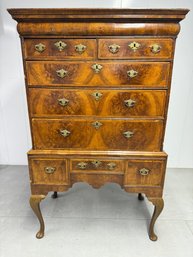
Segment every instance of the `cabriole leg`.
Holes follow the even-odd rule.
[[[152,202],[155,207],[154,206],[154,210],[152,218],[150,223],[149,232],[149,237],[152,241],[156,241],[157,240],[157,236],[154,231],[154,226],[157,219],[162,211],[164,206],[164,202],[162,198],[148,198],[148,200]]]
[[[44,235],[44,228],[45,230],[44,222],[40,208],[40,203],[44,198],[45,200],[45,195],[31,195],[30,200],[30,205],[31,207],[38,219],[40,224],[40,230],[37,232],[36,237],[39,239],[43,237]]]

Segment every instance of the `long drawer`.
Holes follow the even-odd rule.
[[[85,90],[61,89],[29,88],[28,95],[29,93],[29,103],[31,114],[34,117],[52,116],[83,115],[111,116],[122,117],[164,117],[164,112],[166,97],[166,91],[164,90],[101,90]]]
[[[26,61],[27,71],[27,81],[29,86],[45,85],[50,86],[109,86],[118,86],[137,87],[145,87],[149,88],[156,87],[166,87],[168,82],[169,77],[170,63],[168,62],[130,62],[126,61],[108,62],[100,61],[96,63],[88,61],[82,62],[75,62],[53,61],[43,61],[39,62],[35,61]]]
[[[162,146],[163,124],[162,120],[134,120],[104,119],[100,120],[90,119],[32,119],[33,138],[34,148],[37,149],[69,149],[71,148],[76,149],[111,150],[120,150],[143,151],[160,151]]]

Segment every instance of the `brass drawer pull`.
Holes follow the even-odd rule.
[[[108,163],[107,165],[109,170],[112,170],[116,168],[116,163],[110,162],[112,163]]]
[[[124,100],[125,106],[130,108],[133,107],[134,107],[134,106],[136,102],[137,101],[135,101],[131,99],[127,99],[129,100]]]
[[[92,164],[97,168],[102,164],[102,162],[98,160],[94,160],[93,162],[92,160]]]
[[[134,52],[139,49],[141,45],[137,42],[135,42],[135,41],[131,43],[127,46],[134,51]]]
[[[147,168],[143,168],[139,170],[140,175],[145,176],[149,174],[150,170],[146,169]]]
[[[101,98],[103,94],[99,92],[95,92],[91,94],[95,99],[97,101]]]
[[[75,45],[75,51],[79,53],[80,54],[81,54],[85,51],[87,47],[86,46],[82,44],[77,44],[79,45]]]
[[[103,124],[101,122],[97,121],[95,122],[93,122],[92,125],[95,129],[99,129]]]
[[[116,44],[111,44],[113,45],[109,45],[108,48],[110,52],[114,54],[118,52],[120,48],[120,46]]]
[[[128,71],[127,72],[128,77],[133,78],[137,76],[138,74],[139,73],[135,70],[132,69]]]
[[[92,65],[91,67],[94,71],[95,73],[99,73],[103,67],[102,65],[95,63],[97,64]]]
[[[128,131],[124,132],[123,131],[123,136],[126,138],[131,138],[133,136],[134,132]]]
[[[49,174],[53,174],[55,172],[56,168],[54,167],[45,167],[44,169],[45,173]]]
[[[58,99],[58,103],[62,106],[67,106],[69,102],[69,100],[65,98],[61,98],[63,99]]]
[[[56,71],[58,77],[63,78],[67,76],[68,75],[68,71],[64,70],[65,69],[61,69]]]
[[[40,43],[35,45],[35,50],[41,53],[42,52],[46,49],[46,46],[44,44]]]
[[[77,167],[81,169],[86,169],[86,168],[88,164],[84,162],[81,162],[77,164]]]
[[[57,41],[54,45],[57,47],[60,52],[66,48],[67,44],[65,42],[61,41]]]
[[[152,54],[153,53],[159,53],[161,50],[161,46],[157,44],[154,44],[150,46]]]
[[[71,132],[65,129],[64,130],[60,130],[60,134],[64,137],[68,137],[71,133]]]

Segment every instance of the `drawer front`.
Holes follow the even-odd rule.
[[[67,184],[69,179],[69,178],[66,167],[66,160],[64,159],[50,159],[38,158],[32,159],[34,158],[30,159],[29,158],[29,162],[32,179],[32,183],[35,184]]]
[[[146,117],[152,116],[163,117],[166,97],[166,90],[154,90],[150,91],[146,90],[115,90],[111,91],[107,90],[91,90],[49,89],[43,89],[29,88],[29,103],[32,116],[37,117],[45,116],[68,115],[92,115],[105,116],[128,117]]]
[[[121,120],[95,120],[91,119],[87,120],[79,119],[32,119],[33,139],[35,149],[72,149],[70,148],[81,149],[112,150],[126,150],[159,151],[161,147],[161,142],[163,130],[163,122],[158,120],[133,120],[129,121]]]
[[[120,174],[118,173],[123,174],[124,172],[124,161],[117,160],[113,160],[109,159],[110,160],[96,159],[72,159],[71,162],[71,169],[70,167],[71,173],[104,173],[111,174],[113,173]]]
[[[24,44],[24,50],[25,58],[30,59],[41,59],[39,60],[44,59],[42,60],[49,59],[92,59],[96,58],[96,40],[92,39],[25,39]]]
[[[141,39],[135,38],[137,39],[99,39],[99,46],[98,55],[99,59],[145,59],[169,59],[173,58],[173,46],[174,44],[172,39]]]
[[[124,61],[116,62],[98,62],[97,64],[92,62],[59,62],[49,61],[43,62],[30,61],[26,62],[27,68],[27,75],[28,85],[35,86],[39,85],[56,86],[119,86],[123,86],[127,85],[131,87],[165,87],[167,86],[169,71],[170,64],[166,62],[153,62],[155,63],[149,62],[128,62]]]
[[[163,186],[163,182],[164,178],[166,161],[164,160],[129,160],[127,166],[124,180],[124,184],[127,185],[148,186]]]

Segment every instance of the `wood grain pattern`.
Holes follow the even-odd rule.
[[[110,183],[115,183],[121,185],[123,184],[123,175],[119,175],[97,174],[82,174],[72,173],[71,176],[71,183],[73,184],[79,182],[85,182],[92,186],[92,187],[97,189],[104,185],[110,181],[112,182]]]
[[[65,23],[61,23],[56,21],[46,23],[45,21],[43,27],[41,22],[31,23],[33,22],[25,22],[19,23],[17,27],[19,34],[26,37],[27,36],[45,37],[50,36],[58,37],[65,36],[71,36],[90,37],[97,36],[95,37],[102,36],[140,36],[165,36],[176,37],[180,30],[180,25],[176,23],[148,23],[146,17],[146,22],[138,23],[106,23],[101,21],[99,22],[94,22],[90,23],[86,22],[71,22],[69,21]]]
[[[104,8],[71,8],[72,9],[66,8],[36,8],[30,9],[24,8],[16,9],[12,8],[7,10],[12,16],[16,20],[19,22],[28,22],[47,21],[52,22],[59,21],[63,22],[67,20],[70,21],[75,21],[79,20],[79,22],[101,21],[102,20],[114,22],[118,22],[122,21],[131,22],[141,23],[142,21],[151,23],[156,22],[164,22],[164,21],[176,23],[184,19],[189,10],[180,8],[178,9],[129,9],[123,8],[119,9],[115,8],[110,9]]]
[[[100,39],[98,40],[99,44],[99,50],[98,55],[99,59],[153,59],[168,59],[172,58],[173,50],[173,44],[174,44],[172,39],[162,39],[158,38],[154,39],[150,38],[130,38],[124,39],[118,38],[114,38],[112,39]],[[117,53],[113,53],[109,51],[109,46],[115,44],[120,46],[120,47]],[[151,47],[155,44],[160,45],[161,49],[158,53],[151,52]],[[139,47],[136,51],[132,50],[129,46],[132,42],[136,42],[141,45]]]
[[[47,159],[41,158],[33,158],[35,159],[30,159],[29,164],[32,174],[32,183],[35,184],[57,185],[63,184],[69,184],[69,175],[66,166],[67,166],[66,161],[65,159],[57,159],[51,158]],[[45,168],[47,167],[51,167],[55,169],[55,170],[53,174],[48,174],[45,172]]]
[[[89,119],[91,120],[85,119],[33,119],[32,124],[34,144],[35,149],[67,149],[69,148],[97,150],[123,150],[160,151],[162,144],[161,139],[163,128],[163,122],[158,120],[132,120],[128,121],[124,120],[98,120],[103,124],[98,130],[91,124],[97,120]],[[125,138],[122,133],[127,131],[130,131],[134,133],[131,138]],[[70,136],[64,137],[60,134],[60,130],[66,130],[70,131]]]
[[[96,40],[92,39],[70,39],[62,38],[52,39],[48,39],[42,38],[44,39],[25,39],[24,44],[24,57],[27,59],[36,60],[40,59],[38,60],[55,59],[53,60],[62,59],[92,59],[96,58],[96,50],[97,52]],[[63,41],[66,45],[66,47],[61,51],[60,52],[54,44],[59,41]],[[80,54],[80,53],[75,50],[75,46],[80,44],[85,45],[86,47],[85,51]],[[43,52],[39,52],[35,50],[35,45],[40,43],[45,45],[45,49]]]
[[[123,117],[163,117],[165,108],[166,96],[166,90],[156,90],[152,91],[144,90],[111,90],[95,89],[91,90],[87,89],[82,89],[78,90],[74,89],[59,89],[29,88],[28,95],[29,93],[29,105],[31,112],[32,117],[40,117],[47,116],[52,117],[56,116],[81,115],[85,115],[90,116],[95,115],[104,117],[108,116]],[[136,102],[133,107],[127,107],[124,101],[129,100],[127,99],[131,99]],[[66,99],[70,102],[65,106],[60,106],[58,99]],[[96,92],[101,94],[101,97],[97,100],[94,98],[93,93],[97,93]]]
[[[144,161],[138,160],[129,160],[127,164],[126,171],[124,179],[124,184],[127,185],[147,186],[163,186],[163,182],[165,171],[165,161],[156,160],[142,160]],[[144,168],[149,170],[149,174],[147,175],[141,175],[139,170]]]
[[[27,77],[28,85],[34,85],[32,86],[40,85],[55,86],[53,85],[63,86],[67,85],[82,86],[113,86],[118,85],[122,86],[129,85],[127,86],[148,87],[166,87],[169,73],[170,63],[164,62],[161,63],[157,62],[152,63],[150,62],[125,62],[121,61],[117,62],[96,62],[103,67],[99,73],[95,73],[92,68],[95,62],[65,62],[47,61],[43,62],[31,61],[27,61]],[[68,71],[68,75],[63,78],[58,77],[56,71],[61,69]],[[137,77],[129,78],[126,72],[130,70],[135,70],[138,72]]]

